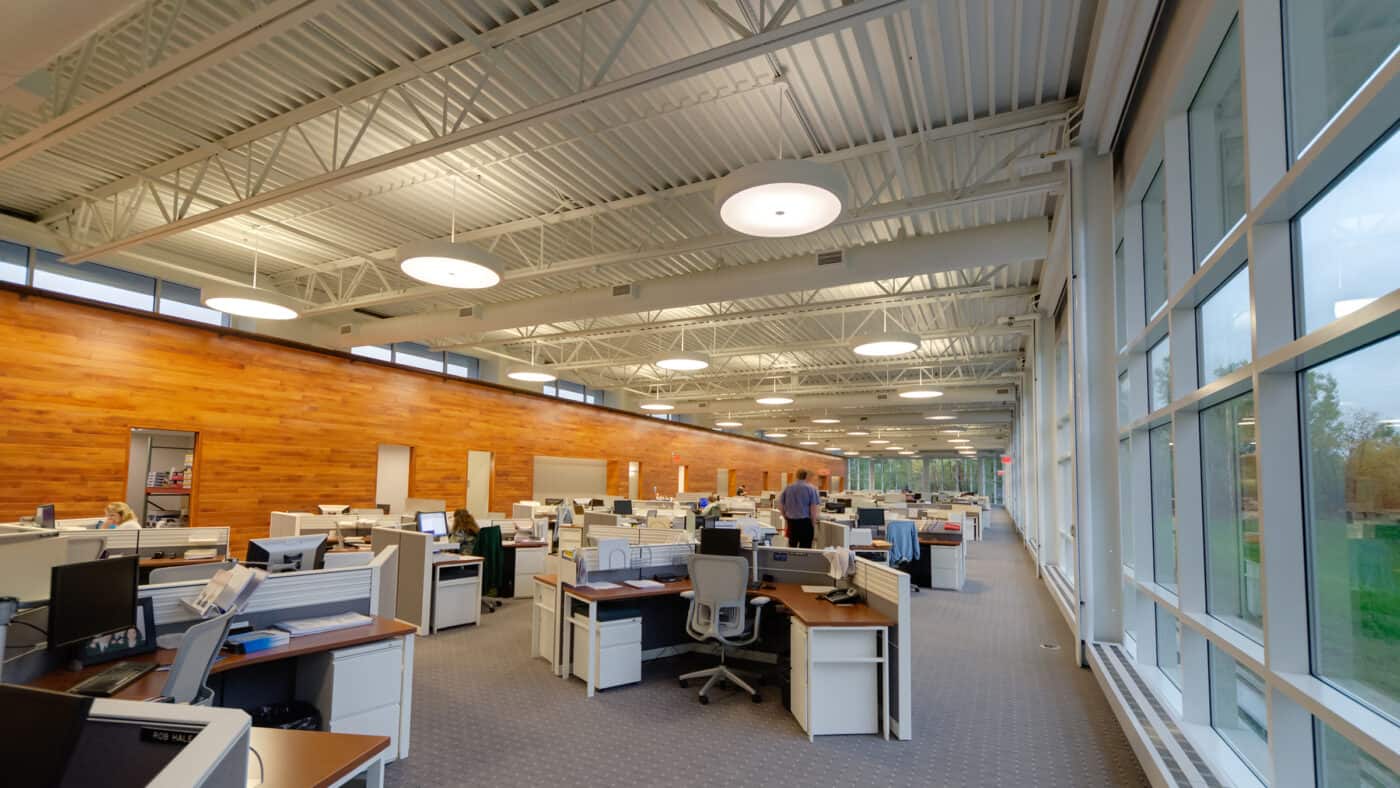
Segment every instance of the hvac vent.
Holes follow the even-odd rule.
[[[888,399],[888,395],[884,394],[878,394],[877,396],[877,400],[886,400]],[[862,421],[864,420],[863,418]]]
[[[458,310],[458,318],[472,317],[474,314],[474,306],[466,306],[468,307],[463,307]]]
[[[629,296],[634,295],[634,287],[632,284],[614,285],[612,291],[612,296]]]
[[[844,261],[844,254],[841,250],[832,251],[819,253],[816,258],[816,262],[818,266],[824,266],[828,265],[839,264]]]
[[[343,336],[345,335],[349,335],[353,333],[353,324],[344,324],[339,327],[339,334]]]
[[[1009,395],[1012,391],[1008,388],[999,388],[995,390],[995,394],[1002,395]]]
[[[700,402],[696,404],[698,408],[706,408],[708,403],[704,402]]]

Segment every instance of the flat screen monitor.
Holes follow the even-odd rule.
[[[9,779],[18,777],[18,784],[33,785],[62,785],[94,699],[73,694],[12,685],[0,684],[0,707],[6,710],[0,718],[0,757],[5,761]]]
[[[40,527],[52,529],[56,528],[55,508],[55,504],[46,504],[36,507],[36,522]]]
[[[556,506],[564,502],[562,498],[546,498],[544,502],[545,506]]]
[[[593,498],[589,500],[588,505],[591,507],[601,507],[604,505],[604,501],[599,498]]]
[[[247,552],[246,562],[255,566],[264,567],[270,573],[306,570],[323,568],[327,543],[326,534],[322,534],[249,540]]]
[[[613,505],[613,513],[621,515],[629,515],[633,514],[632,500],[626,499],[616,499]]]
[[[58,565],[50,569],[50,580],[48,642],[50,648],[59,648],[132,627],[136,621],[139,558],[132,556]]]
[[[857,508],[857,527],[866,527],[883,526],[885,523],[885,513],[883,509],[877,508]]]
[[[711,527],[700,530],[700,538],[699,553],[708,555],[741,556],[741,540],[742,532],[736,528],[718,528]]]
[[[415,518],[419,532],[430,533],[437,537],[447,537],[448,531],[447,512],[419,512]]]
[[[573,505],[573,511],[574,515],[579,516],[583,515],[585,512],[584,506],[582,504],[575,502]]]

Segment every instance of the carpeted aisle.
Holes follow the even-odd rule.
[[[1039,582],[1003,511],[995,511],[985,541],[969,545],[968,584],[963,593],[926,591],[914,595],[914,741],[886,741],[874,736],[821,737],[811,744],[781,704],[777,688],[765,687],[761,705],[721,692],[705,707],[673,679],[684,666],[670,659],[647,663],[642,684],[606,691],[586,700],[581,682],[553,678],[545,661],[526,659],[530,625],[529,600],[514,600],[476,626],[417,640],[411,757],[385,769],[390,786],[521,785],[574,786],[736,785],[1061,786],[1134,786],[1148,783],[1092,675],[1073,664],[1070,632]],[[1062,644],[1061,650],[1042,649],[1042,642]]]

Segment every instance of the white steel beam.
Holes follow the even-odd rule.
[[[1048,233],[1045,219],[1031,219],[848,249],[842,263],[819,266],[810,254],[736,267],[645,281],[633,285],[629,294],[615,296],[611,287],[595,288],[497,305],[477,305],[470,316],[463,317],[454,309],[355,324],[348,333],[328,337],[328,344],[341,347],[402,341],[432,341],[441,338],[479,336],[483,333],[540,324],[687,306],[832,287],[857,283],[1042,259],[1046,254]]]
[[[706,73],[887,15],[903,8],[907,0],[861,0],[763,32],[590,88],[421,142],[408,144],[401,148],[239,199],[233,202],[75,252],[64,258],[65,262],[78,262],[223,220],[345,182],[508,134],[525,128],[563,118],[600,103],[648,91],[667,84]]]
[[[952,354],[907,358],[891,365],[868,365],[852,363],[830,368],[852,373],[892,369],[909,370],[946,368],[970,364],[1000,362],[1021,358],[1022,353],[1006,354],[964,355]],[[849,345],[848,340],[819,340],[806,342],[776,343],[772,342],[755,345],[716,348],[705,352],[712,360],[748,356],[778,356],[802,352],[843,348]],[[604,367],[620,367],[636,365],[650,365],[656,358],[655,354],[625,357],[601,358],[553,364],[549,367],[556,372]],[[1023,329],[990,326],[986,327],[952,328],[920,333],[920,338],[925,340],[957,338],[972,336],[1012,336],[1026,333]],[[789,366],[770,369],[754,369],[728,374],[694,375],[676,376],[677,380],[708,380],[742,375],[771,377],[783,374],[798,374],[823,370],[813,370]]]

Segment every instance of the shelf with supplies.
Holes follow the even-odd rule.
[[[184,487],[147,487],[144,492],[148,495],[165,495],[186,496],[192,494],[194,488]]]

